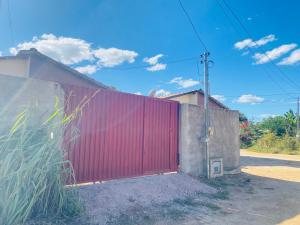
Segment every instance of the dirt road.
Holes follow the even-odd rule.
[[[257,225],[272,225],[276,224],[285,225],[300,225],[300,156],[280,155],[253,153],[249,151],[241,150],[241,157],[242,173],[239,178],[249,179],[247,184],[236,185],[234,178],[229,178],[229,182],[235,184],[227,187],[230,194],[229,200],[218,202],[222,209],[210,220],[211,224],[228,225],[234,224]]]
[[[258,196],[254,197],[262,197],[261,201],[259,201],[264,208],[261,212],[271,219],[263,220],[267,224],[294,225],[300,225],[300,156],[298,155],[263,154],[250,152],[242,149],[241,154],[242,171],[256,177],[259,185],[254,188],[257,190]],[[269,186],[272,188],[267,193],[259,187]],[[257,176],[261,177],[263,179],[259,179]],[[252,198],[251,202],[253,202]]]
[[[82,224],[97,225],[102,224],[135,225],[205,225],[209,224],[214,225],[300,225],[300,156],[296,156],[265,154],[260,154],[242,150],[241,159],[242,173],[238,175],[227,175],[220,179],[210,181],[203,179],[194,179],[182,174],[176,174],[164,176],[154,176],[112,181],[102,185],[96,185],[82,189],[83,197],[86,201],[89,217],[73,224]]]

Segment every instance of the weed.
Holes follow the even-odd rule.
[[[202,206],[210,209],[216,211],[216,210],[220,210],[221,208],[217,205],[213,203],[207,202],[202,202],[201,205]]]
[[[183,199],[177,199],[173,200],[174,203],[179,205],[182,206],[197,206],[200,204],[196,201],[195,200],[195,199],[191,197],[187,197]]]
[[[0,145],[0,224],[7,225],[23,224],[30,218],[50,217],[54,221],[60,217],[64,218],[73,217],[82,213],[82,207],[75,188],[67,188],[65,185],[67,180],[73,181],[73,171],[69,161],[64,159],[64,152],[60,138],[63,136],[64,128],[62,123],[52,118],[48,121],[37,128],[30,127],[27,122],[29,113],[22,112],[7,134],[1,135]]]

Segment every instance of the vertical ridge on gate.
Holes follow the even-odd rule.
[[[67,96],[72,93],[67,107],[65,107],[66,113],[70,113],[80,105],[84,99],[88,99],[87,103],[81,110],[76,119],[72,121],[68,129],[78,128],[79,135],[73,144],[63,144],[68,152],[67,156],[72,163],[77,181],[78,183],[91,182],[144,175],[177,170],[178,134],[178,103],[173,101],[166,100],[130,94],[109,90],[100,90],[83,87],[69,86],[64,87]],[[65,131],[65,138],[64,143],[68,143],[72,130]]]

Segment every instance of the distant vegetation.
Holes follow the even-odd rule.
[[[298,142],[296,138],[297,117],[293,111],[290,110],[282,116],[268,117],[259,122],[250,121],[242,114],[240,114],[240,129],[241,127],[240,138],[241,148],[247,148],[247,149],[259,152],[277,153],[294,154],[300,154],[300,141]]]

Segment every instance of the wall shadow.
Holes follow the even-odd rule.
[[[291,167],[300,168],[300,161],[283,160],[279,159],[267,158],[262,158],[247,156],[241,156],[240,158],[242,167],[245,166],[287,166]]]

